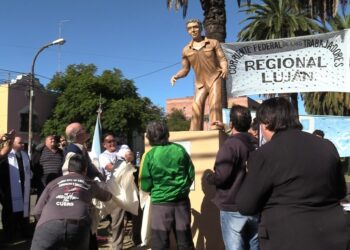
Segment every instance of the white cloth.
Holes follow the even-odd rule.
[[[67,154],[65,158],[65,161],[62,167],[62,171],[63,175],[65,175],[69,173],[68,168],[69,161],[72,156],[76,154],[74,152],[71,152],[67,153]]]
[[[117,206],[137,216],[138,212],[139,204],[138,191],[135,183],[133,174],[136,170],[134,166],[130,163],[123,161],[119,167],[115,169],[109,181],[106,182],[105,190],[106,189],[113,194],[112,200],[105,202],[100,202],[94,201],[94,205],[101,211],[99,213],[102,219],[106,215],[111,213]]]
[[[140,204],[141,208],[143,211],[142,221],[141,232],[141,242],[142,240],[141,246],[146,246],[150,245],[151,241],[151,199],[150,194],[141,190],[140,191],[139,193],[140,197]]]
[[[117,155],[118,159],[125,159],[125,153],[128,151],[130,151],[130,149],[128,145],[124,144],[120,146],[117,149]]]
[[[114,170],[113,174],[113,178],[107,182],[107,189],[111,192],[118,202],[120,207],[125,210],[135,215],[138,215],[139,204],[138,191],[134,179],[133,173],[136,172],[136,168],[130,163],[124,161],[118,168]]]
[[[8,155],[9,170],[10,178],[11,191],[12,211],[15,212],[19,212],[23,211],[23,217],[28,217],[29,215],[30,190],[31,174],[29,156],[23,151],[20,152],[22,157],[24,172],[24,196],[22,193],[21,182],[19,168],[16,156],[16,153],[13,149]]]

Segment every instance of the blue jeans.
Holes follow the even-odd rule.
[[[246,249],[255,250],[259,250],[259,245],[257,232],[258,226],[258,216],[243,216],[238,212],[220,211],[220,219],[222,234],[226,250],[248,250]]]

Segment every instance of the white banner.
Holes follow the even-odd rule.
[[[227,79],[227,88],[228,94],[234,97],[248,95],[275,93],[314,92],[350,92],[350,29],[317,35],[280,39],[249,42],[227,43],[221,44],[228,62],[229,72]]]

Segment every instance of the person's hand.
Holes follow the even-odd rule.
[[[0,154],[0,158],[7,156],[7,154],[11,151],[13,142],[15,137],[15,132],[16,131],[12,130],[10,132],[3,134],[1,134],[0,139],[1,137]]]
[[[125,155],[125,161],[128,162],[128,163],[133,161],[134,159],[134,153],[130,150],[126,152]]]
[[[208,176],[213,174],[214,172],[210,169],[206,169],[203,173],[202,178],[202,182],[203,180],[206,181]]]
[[[225,124],[223,122],[219,121],[215,121],[211,123],[212,126],[216,126],[216,129],[221,130],[225,130]]]
[[[175,74],[173,77],[172,75],[171,81],[170,81],[172,86],[174,86],[176,81],[178,79]]]

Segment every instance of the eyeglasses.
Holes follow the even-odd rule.
[[[114,142],[115,144],[116,140],[109,140],[105,142],[108,143],[113,143]]]

